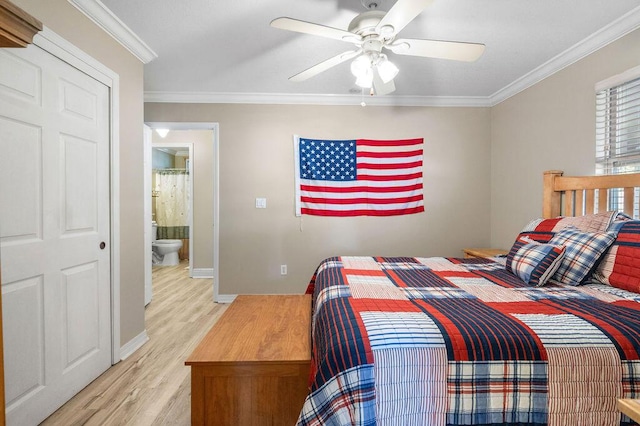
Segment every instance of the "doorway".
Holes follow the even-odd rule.
[[[171,149],[173,153],[189,149],[188,166],[191,185],[191,202],[189,226],[189,278],[213,278],[213,287],[214,301],[218,300],[218,252],[219,242],[218,223],[219,219],[218,206],[218,166],[219,162],[218,149],[218,123],[186,123],[148,122],[145,127],[145,182],[144,186],[145,208],[144,216],[146,240],[145,257],[145,305],[152,299],[152,260],[153,254],[151,249],[153,213],[152,172],[153,166],[152,155],[153,149]],[[163,130],[164,138],[158,133],[159,128]]]

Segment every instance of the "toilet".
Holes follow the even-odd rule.
[[[182,240],[176,239],[157,239],[157,225],[155,221],[152,224],[152,250],[159,255],[162,256],[162,261],[160,265],[165,266],[173,266],[179,264],[179,259],[178,252],[183,245]]]

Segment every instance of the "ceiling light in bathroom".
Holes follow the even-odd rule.
[[[158,133],[158,134],[160,137],[165,138],[169,132],[169,129],[162,129],[158,128],[154,130]]]

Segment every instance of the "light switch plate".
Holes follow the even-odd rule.
[[[266,208],[266,198],[256,198],[255,203],[255,207],[258,208]]]

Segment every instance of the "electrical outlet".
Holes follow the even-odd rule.
[[[287,265],[281,265],[281,275],[287,275]]]

